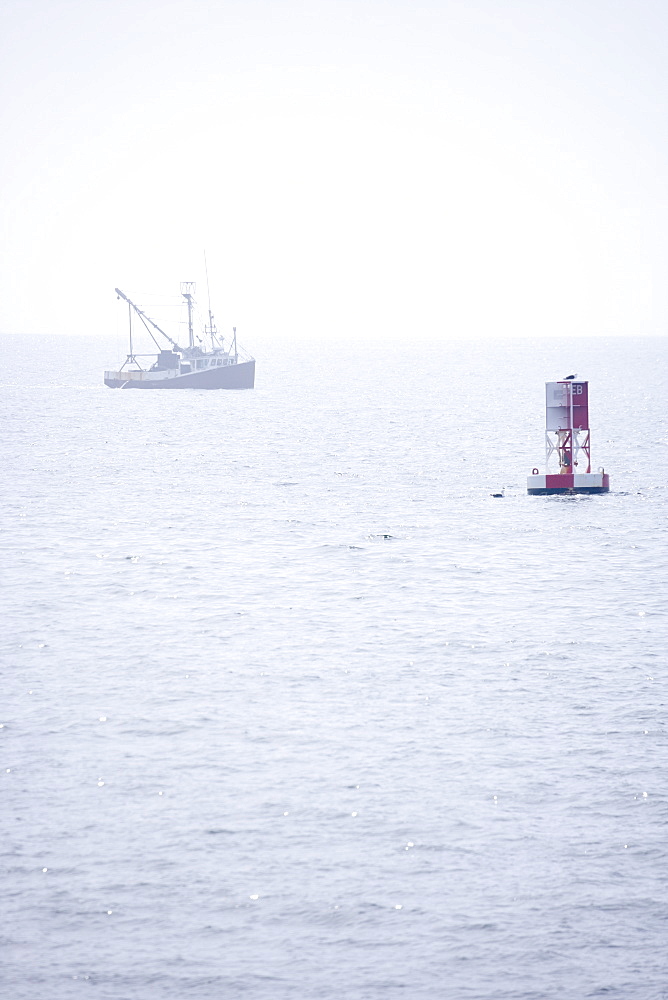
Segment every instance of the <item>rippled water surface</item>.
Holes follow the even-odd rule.
[[[2,386],[3,470],[0,750],[2,894],[0,996],[17,1000],[180,1000],[187,997],[262,1000],[424,1000],[523,1000],[600,997],[640,1000],[668,997],[666,714],[666,340],[495,342],[418,350],[351,347],[258,351],[257,388],[251,392],[123,392],[104,389],[100,373],[117,359],[107,344],[89,341],[5,338],[3,355],[16,363]],[[573,367],[590,380],[593,458],[611,474],[612,492],[604,497],[527,497],[526,474],[543,462],[543,384]]]

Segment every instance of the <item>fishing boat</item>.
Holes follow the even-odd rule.
[[[255,360],[243,353],[237,345],[236,327],[228,347],[216,329],[210,307],[208,312],[209,322],[204,328],[203,337],[196,336],[194,328],[195,282],[182,282],[180,291],[188,306],[188,346],[182,347],[137,305],[117,287],[116,296],[128,303],[129,333],[129,353],[119,371],[104,371],[104,384],[110,388],[163,389],[250,389],[254,387]],[[135,354],[133,346],[133,316],[138,317],[159,350],[149,355]],[[156,333],[171,346],[167,347],[157,339]]]

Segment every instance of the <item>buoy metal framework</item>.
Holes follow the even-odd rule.
[[[594,473],[591,469],[590,435],[588,405],[588,381],[563,380],[559,382],[546,383],[546,463],[544,475],[535,468],[527,480],[527,490],[530,495],[607,493],[609,489],[609,478],[602,468]]]

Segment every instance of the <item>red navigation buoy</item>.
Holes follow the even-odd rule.
[[[597,472],[591,472],[590,441],[588,410],[588,382],[575,380],[573,376],[562,381],[546,383],[546,472],[541,475],[536,467],[526,481],[529,495],[607,493],[609,489],[609,478],[602,468]],[[551,461],[559,466],[555,473],[551,469]]]

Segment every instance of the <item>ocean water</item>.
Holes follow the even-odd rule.
[[[668,997],[668,845],[666,612],[667,352],[665,339],[494,341],[408,348],[344,345],[258,348],[257,389],[245,393],[108,391],[100,380],[117,356],[104,340],[7,337],[1,390],[3,457],[0,749],[1,997],[10,1000],[246,1000],[548,1000],[598,997],[645,1000]],[[612,476],[608,496],[527,497],[526,475],[543,461],[544,384],[572,368],[590,380],[593,464]]]

